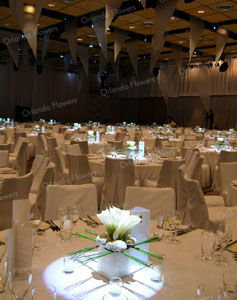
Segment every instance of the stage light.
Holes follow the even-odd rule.
[[[221,72],[226,72],[229,66],[227,62],[223,62],[220,67],[219,70]]]

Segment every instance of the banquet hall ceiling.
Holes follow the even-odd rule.
[[[231,0],[227,1],[219,0],[197,0],[187,3],[183,0],[179,0],[175,11],[166,31],[168,35],[160,56],[158,61],[165,61],[169,59],[172,45],[175,44],[183,47],[183,58],[187,60],[189,53],[189,44],[190,16],[194,16],[205,21],[205,28],[197,45],[196,50],[196,59],[203,57],[208,59],[215,56],[216,46],[216,29],[220,26],[225,28],[229,31],[229,35],[224,52],[225,55],[235,56],[237,53],[237,0]],[[90,13],[101,13],[105,11],[106,0],[44,0],[43,7],[38,23],[38,30],[42,31],[49,28],[58,28],[52,32],[48,47],[47,55],[48,59],[60,59],[59,56],[67,52],[70,52],[64,29],[65,20],[69,20],[76,17],[78,24],[78,44],[88,45],[93,43],[93,48],[89,48],[89,58],[94,62],[99,60],[98,50],[99,48],[95,32],[90,23]],[[151,38],[154,33],[155,10],[156,0],[146,0],[146,10],[138,0],[128,0],[123,2],[120,9],[131,6],[137,7],[135,11],[130,13],[126,13],[115,16],[108,33],[108,47],[113,52],[114,44],[114,29],[118,28],[129,32],[129,38],[138,39],[138,52],[140,59],[149,57],[151,50]],[[8,0],[0,0],[0,31],[11,31],[15,33],[21,33],[18,23],[12,15],[9,6]],[[130,58],[124,45],[120,53],[120,57],[126,61]],[[5,45],[0,44],[0,56],[7,51]],[[231,10],[221,10],[220,5],[229,5]],[[38,51],[40,56],[42,45],[40,38],[38,41]],[[24,4],[34,4],[36,0],[25,0]]]

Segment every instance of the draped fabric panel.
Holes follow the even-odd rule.
[[[41,75],[37,74],[35,67],[25,68],[21,67],[19,72],[14,72],[11,64],[6,66],[0,65],[0,87],[1,91],[0,98],[0,104],[1,116],[14,118],[15,106],[18,105],[31,107],[35,109],[35,113],[32,114],[32,120],[38,120],[41,118],[48,119],[55,119],[63,122],[72,121],[88,121],[89,117],[89,99],[87,82],[83,69],[79,75],[75,74],[59,72],[55,72],[51,67],[45,66]]]

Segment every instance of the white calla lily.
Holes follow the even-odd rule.
[[[133,215],[130,214],[130,211],[126,210],[122,210],[115,207],[113,207],[102,211],[102,213],[97,215],[98,217],[105,226],[107,230],[108,234],[112,241],[113,240],[125,240],[135,226],[139,223],[140,223],[140,217]]]

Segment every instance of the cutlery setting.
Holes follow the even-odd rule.
[[[49,224],[51,229],[52,230],[57,232],[60,231],[60,227],[55,224],[52,220],[48,220],[50,221],[45,221],[45,223]]]

